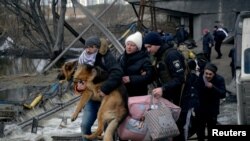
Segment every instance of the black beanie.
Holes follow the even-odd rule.
[[[217,69],[216,65],[215,65],[211,63],[207,63],[204,69],[207,69],[211,71],[215,74],[216,74],[217,70]]]
[[[85,47],[87,47],[91,46],[96,45],[97,48],[100,48],[101,44],[101,43],[100,39],[96,36],[92,36],[88,38],[87,38],[85,42]]]
[[[162,41],[161,37],[158,32],[149,32],[144,38],[144,44],[157,45],[162,45]]]

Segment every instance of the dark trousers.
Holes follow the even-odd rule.
[[[221,47],[222,41],[218,41],[216,42],[215,43],[215,50],[217,53],[219,58],[220,57],[222,56],[221,50]]]
[[[211,54],[207,53],[204,53],[204,55],[206,58],[208,62],[212,61],[210,59]]]
[[[186,122],[187,112],[181,112],[181,113],[178,120],[177,121],[177,125],[180,132],[180,135],[177,136],[173,138],[173,141],[185,141],[184,132],[184,128],[183,128]]]
[[[197,114],[197,130],[198,128],[197,133],[198,141],[204,141],[205,139],[205,130],[207,127],[208,136],[211,135],[212,128],[217,124],[217,115],[215,116],[209,115]],[[209,141],[209,138],[208,139]]]
[[[233,79],[235,76],[235,67],[231,65],[230,68],[231,66],[231,73]]]

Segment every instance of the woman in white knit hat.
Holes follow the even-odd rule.
[[[152,82],[153,68],[151,64],[150,58],[148,53],[144,50],[140,50],[142,49],[142,35],[141,33],[137,31],[126,38],[125,43],[125,49],[124,53],[120,56],[118,60],[124,72],[124,76],[122,77],[122,81],[125,85],[128,91],[128,95],[131,96],[147,95],[148,90],[147,85]]]

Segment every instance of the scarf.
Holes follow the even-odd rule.
[[[80,64],[87,64],[93,66],[94,66],[95,61],[97,53],[98,53],[98,51],[92,54],[88,54],[85,49],[80,56],[78,62]]]

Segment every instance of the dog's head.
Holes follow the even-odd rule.
[[[61,68],[61,69],[57,77],[57,79],[62,80],[66,80],[68,81],[72,79],[73,77],[73,75],[75,71],[75,69],[77,65],[78,61],[77,60],[73,61],[65,62]]]
[[[76,70],[74,74],[73,80],[74,84],[74,90],[79,93],[80,93],[86,89],[81,90],[78,89],[77,86],[78,83],[82,83],[85,88],[86,88],[86,83],[87,83],[93,80],[96,75],[96,70],[94,69],[95,68],[89,65],[78,65]]]
[[[94,84],[96,84],[102,82],[107,79],[108,75],[106,71],[105,71],[99,67],[95,67],[88,65],[78,65],[78,66],[74,74],[74,80],[73,78],[74,83],[74,87],[75,91],[80,92],[77,88],[77,83],[79,83],[79,82],[83,84],[84,85],[86,85],[86,83],[91,82]]]

